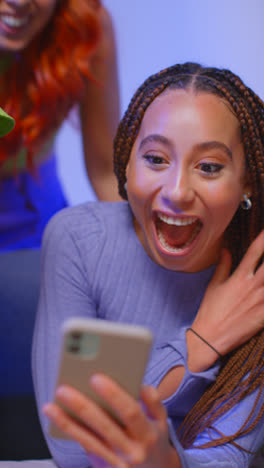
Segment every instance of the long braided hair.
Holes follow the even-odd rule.
[[[233,269],[235,269],[253,240],[263,228],[264,196],[264,103],[250,88],[246,87],[239,77],[225,69],[207,68],[195,63],[187,63],[173,66],[149,77],[135,93],[119,126],[114,143],[114,168],[119,184],[119,193],[126,200],[127,196],[124,185],[126,181],[126,167],[145,112],[154,99],[167,89],[189,89],[197,93],[210,93],[218,96],[229,104],[230,111],[234,113],[239,121],[246,162],[247,180],[251,188],[252,209],[248,211],[238,209],[226,231],[225,238],[226,245],[231,251],[233,262]],[[214,422],[223,414],[248,395],[257,389],[258,394],[253,407],[245,422],[236,433],[227,436],[218,431],[218,437],[195,448],[204,448],[220,445],[229,442],[238,446],[235,440],[239,437],[248,433],[254,428],[264,413],[264,403],[256,416],[256,408],[264,386],[264,331],[261,331],[247,342],[227,355],[223,361],[220,371],[216,380],[206,391],[186,417],[179,430],[179,435],[182,445],[186,448],[190,448],[199,434],[206,430],[210,431],[213,427]]]
[[[54,133],[65,118],[73,105],[79,103],[85,90],[86,81],[92,78],[90,70],[90,57],[98,45],[102,32],[98,17],[98,12],[100,5],[100,0],[58,0],[53,16],[47,25],[24,50],[16,54],[0,77],[0,102],[5,111],[15,118],[16,126],[10,134],[1,140],[0,157],[0,165],[13,157],[15,161],[20,149],[27,148],[27,167],[33,167],[33,157],[42,149],[43,145]]]

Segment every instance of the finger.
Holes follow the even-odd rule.
[[[262,256],[257,266],[257,269],[255,271],[255,278],[257,282],[258,285],[259,283],[263,285],[264,283],[264,262]]]
[[[226,248],[222,249],[220,259],[215,271],[215,272],[210,282],[209,287],[215,286],[222,283],[229,277],[231,269],[232,263],[232,259],[231,254]]]
[[[94,389],[113,409],[117,413],[124,425],[129,435],[134,439],[142,442],[151,437],[154,436],[155,431],[152,430],[152,426],[149,420],[145,414],[142,407],[139,402],[130,395],[115,382],[104,375],[95,374],[90,380],[91,385]]]
[[[46,404],[43,408],[44,414],[50,418],[64,433],[77,442],[86,450],[89,455],[89,451],[90,452],[102,458],[108,462],[112,466],[116,466],[120,468],[129,468],[129,466],[126,462],[122,460],[109,448],[98,438],[94,434],[89,432],[86,428],[82,427],[77,421],[72,418],[56,404]]]
[[[144,405],[145,405],[147,410],[150,417],[162,423],[166,422],[167,417],[167,413],[165,408],[161,402],[158,390],[156,388],[148,386],[143,386],[141,392],[141,398]]]
[[[66,385],[62,385],[56,392],[56,397],[64,406],[69,408],[79,419],[93,431],[95,431],[99,436],[105,440],[108,445],[118,449],[122,453],[131,461],[135,462],[137,460],[138,448],[135,443],[131,441],[126,433],[114,419],[107,414],[104,410],[91,400],[83,395],[75,389]]]
[[[104,460],[100,457],[98,457],[94,455],[89,453],[89,460],[91,463],[93,468],[110,468],[109,463]]]
[[[264,253],[264,231],[262,231],[252,243],[248,249],[241,262],[238,268],[242,272],[250,275],[254,275],[256,269],[261,258]]]

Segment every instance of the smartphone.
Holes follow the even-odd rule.
[[[149,330],[141,326],[128,324],[124,324],[98,319],[75,318],[66,320],[62,329],[63,336],[57,380],[55,388],[63,384],[67,384],[77,389],[97,403],[121,424],[120,420],[107,403],[97,395],[89,385],[89,377],[96,373],[103,373],[113,379],[135,398],[139,398],[140,389],[152,343],[152,335]],[[51,422],[49,430],[51,436],[58,438],[69,439],[56,425]],[[54,394],[54,401],[61,406],[63,405],[56,400]],[[71,413],[72,417],[78,418]]]

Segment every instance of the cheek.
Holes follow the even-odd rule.
[[[130,186],[133,192],[134,192],[140,196],[146,197],[146,198],[156,191],[160,184],[154,177],[145,177],[143,173],[141,173],[135,178]]]
[[[147,177],[144,168],[138,169],[136,165],[132,164],[134,165],[130,165],[127,171],[127,190],[128,200],[135,217],[140,225],[144,224],[144,221],[148,211],[148,207],[153,195],[153,190],[155,194],[155,190],[151,178]]]
[[[215,221],[216,225],[224,224],[228,224],[231,220],[238,208],[241,200],[242,194],[242,188],[231,183],[232,184],[220,185],[222,186],[214,185],[210,186],[207,193],[208,205],[212,215]]]
[[[147,197],[156,192],[162,184],[162,175],[160,172],[152,171],[141,162],[143,161],[132,161],[129,165],[127,170],[127,174],[128,187],[132,193],[136,196],[143,197]]]
[[[127,181],[127,190],[129,198],[130,199],[138,199],[142,198],[143,195],[144,197],[144,179],[145,179],[142,173],[137,166],[137,164],[132,159],[127,167],[126,173]]]
[[[59,1],[57,0],[38,0],[39,6],[43,9],[43,13],[46,9],[46,11],[52,11],[55,7],[58,2],[59,4]]]
[[[138,183],[138,181],[132,183],[128,181],[127,188],[127,194],[129,203],[134,213],[135,213],[141,209],[141,208],[145,203],[146,194],[144,190],[144,186]]]
[[[43,0],[43,1],[39,3],[39,6],[42,11],[42,15],[41,13],[39,20],[39,23],[42,23],[42,25],[46,25],[49,21],[54,13],[57,2],[56,0],[51,0],[53,1],[47,0]]]

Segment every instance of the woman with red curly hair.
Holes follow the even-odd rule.
[[[56,133],[60,125],[74,105],[80,103],[81,124],[86,168],[93,187],[99,199],[110,200],[117,198],[117,191],[112,168],[112,139],[119,119],[119,101],[118,97],[114,41],[110,18],[98,0],[36,0],[0,0],[0,97],[3,108],[15,118],[16,122],[15,130],[1,142],[0,155],[0,204],[1,208],[0,221],[0,251],[40,246],[43,230],[49,218],[66,204],[59,180],[57,178],[53,144]]]
[[[15,118],[16,124],[14,130],[0,141],[0,304],[2,314],[0,343],[1,365],[0,408],[1,413],[0,434],[0,460],[10,459],[41,458],[48,456],[39,426],[34,402],[30,363],[31,341],[39,288],[39,249],[44,228],[51,216],[67,204],[56,170],[54,147],[55,137],[60,125],[74,106],[79,108],[86,170],[98,199],[111,200],[118,198],[115,178],[112,167],[112,140],[119,118],[119,102],[114,37],[111,19],[99,0],[0,0],[0,102],[4,110]]]

